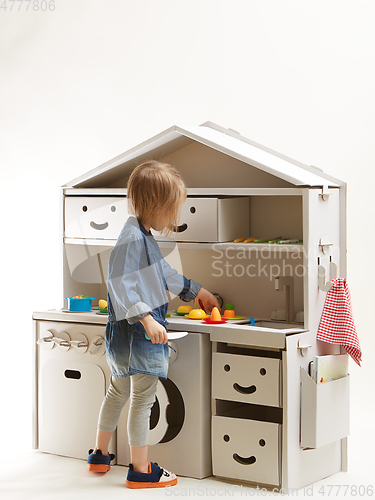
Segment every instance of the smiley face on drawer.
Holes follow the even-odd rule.
[[[281,406],[280,389],[280,360],[275,358],[271,358],[222,353],[213,353],[212,380],[212,390],[214,398],[232,401],[236,401],[277,407]]]
[[[245,418],[213,416],[212,429],[213,471],[214,475],[270,484],[279,484],[279,461],[280,447],[279,443],[280,425],[276,423],[257,421]]]
[[[65,237],[72,238],[116,239],[119,235],[122,228],[128,217],[127,205],[127,201],[125,197],[87,196],[65,196]]]

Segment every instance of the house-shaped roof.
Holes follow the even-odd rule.
[[[67,183],[62,187],[69,188],[125,187],[131,171],[137,164],[150,159],[166,161],[176,166],[181,172],[188,188],[201,187],[275,187],[315,186],[336,187],[343,186],[343,182],[328,175],[314,167],[305,165],[258,144],[242,136],[233,130],[223,128],[210,122],[197,126],[174,126],[94,169]]]

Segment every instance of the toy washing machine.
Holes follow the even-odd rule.
[[[167,380],[159,379],[155,403],[152,408],[150,421],[149,460],[157,463],[178,475],[201,479],[212,475],[211,450],[211,391],[210,382],[211,360],[211,348],[209,334],[195,333],[190,333],[185,337],[169,341],[170,347],[170,362]],[[130,461],[130,453],[127,434],[127,418],[129,406],[129,401],[124,408],[119,421],[117,431],[117,464],[128,465]]]
[[[86,460],[90,447],[94,449],[99,412],[110,381],[111,374],[106,361],[104,336],[105,332],[105,324],[99,324],[108,318],[96,316],[96,312],[74,314],[61,311],[48,311],[44,313],[34,313],[35,351],[36,367],[34,389],[34,447],[44,452]],[[116,437],[115,434],[110,443],[110,453],[116,453]]]

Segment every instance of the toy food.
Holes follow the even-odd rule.
[[[102,299],[100,299],[98,303],[99,308],[102,309],[107,309],[107,305],[108,305],[106,300]]]
[[[212,309],[211,316],[211,320],[214,321],[221,321],[221,315],[217,307],[215,307]]]
[[[179,308],[178,306],[177,312],[180,313],[186,313],[186,314],[190,313],[190,311],[194,308],[190,306],[180,306]]]
[[[207,316],[203,309],[193,309],[189,312],[188,316],[189,318],[194,319],[202,319],[207,317]]]
[[[78,295],[71,298],[77,299],[84,298],[91,298],[88,296]]]
[[[234,305],[232,304],[226,304],[225,306],[224,317],[227,318],[231,318],[235,317]]]

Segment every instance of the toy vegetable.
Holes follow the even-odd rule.
[[[211,314],[211,320],[214,321],[221,321],[221,315],[218,308],[217,307],[213,307]]]
[[[234,305],[232,304],[226,304],[225,306],[224,317],[227,318],[234,318],[235,316]]]

